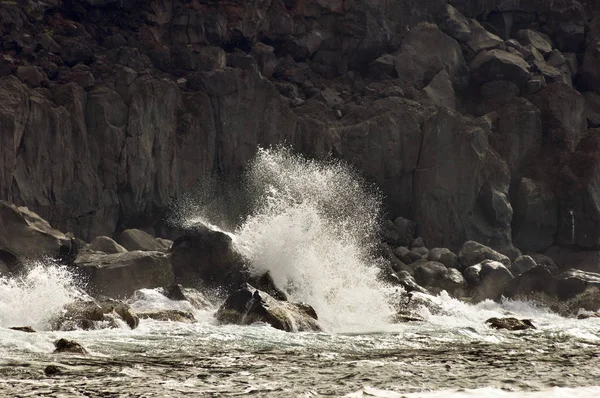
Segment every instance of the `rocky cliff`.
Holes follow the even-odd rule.
[[[347,159],[381,187],[387,198],[387,214],[414,219],[427,246],[457,248],[468,239],[482,242],[515,259],[520,250],[534,253],[555,245],[600,250],[600,144],[596,127],[600,127],[600,24],[595,1],[547,0],[258,0],[254,1],[184,0],[32,0],[0,3],[0,199],[29,207],[60,229],[87,240],[128,227],[152,227],[160,220],[174,194],[194,189],[205,176],[225,178],[239,174],[259,146],[285,143],[316,158],[331,156]]]

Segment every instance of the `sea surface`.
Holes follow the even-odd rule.
[[[232,396],[283,397],[595,397],[600,396],[600,318],[564,318],[535,303],[512,301],[465,304],[444,293],[418,302],[412,309],[425,320],[420,322],[393,324],[389,318],[406,299],[401,289],[380,282],[381,260],[374,256],[383,197],[351,168],[341,163],[311,161],[280,148],[260,151],[246,173],[246,182],[252,209],[231,229],[223,228],[256,273],[270,272],[277,286],[285,290],[291,301],[304,301],[314,306],[324,331],[317,333],[285,333],[262,323],[249,326],[218,325],[213,315],[221,302],[214,298],[214,307],[195,311],[197,323],[162,322],[142,319],[137,330],[125,326],[87,331],[50,331],[50,321],[68,304],[81,295],[82,284],[64,267],[48,261],[33,263],[20,277],[0,278],[0,397],[209,397]],[[175,221],[183,225],[201,222],[220,230],[218,217],[206,201],[192,206],[182,206]],[[517,332],[494,330],[485,325],[487,318],[509,316],[531,319],[537,329]],[[148,288],[145,301],[134,303],[134,308],[190,309],[189,303],[171,301]],[[89,355],[53,354],[53,342],[60,338],[74,339],[88,349]],[[63,372],[46,377],[44,369],[49,365],[57,365]],[[8,329],[13,326],[32,326],[38,333],[26,333]]]

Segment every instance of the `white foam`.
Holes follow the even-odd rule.
[[[384,292],[376,277],[378,270],[369,254],[376,233],[380,201],[377,195],[369,191],[352,170],[341,163],[323,163],[307,160],[284,149],[259,151],[248,172],[250,190],[254,193],[258,206],[237,231],[237,247],[251,261],[251,265],[257,273],[270,272],[277,286],[286,291],[291,300],[307,302],[315,308],[323,324],[336,331],[371,330],[385,323],[391,311]]]
[[[0,277],[0,327],[30,326],[37,330],[47,330],[50,319],[61,311],[65,305],[82,295],[75,286],[74,277],[65,267],[57,266],[49,262],[45,264],[37,262],[30,264],[29,270],[19,277],[12,278]]]
[[[405,394],[369,387],[365,387],[359,391],[344,396],[351,398],[370,397],[393,398],[465,398],[469,397],[486,398],[587,398],[600,396],[600,387],[580,387],[572,388],[556,387],[533,392],[519,391],[508,391],[495,388],[466,389],[456,390],[442,390],[429,392],[411,393]]]

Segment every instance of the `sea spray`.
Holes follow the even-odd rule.
[[[39,262],[32,262],[20,276],[10,278],[6,277],[0,277],[0,327],[25,326],[31,326],[37,330],[47,330],[51,319],[61,311],[65,305],[84,295],[76,286],[74,275],[63,266],[54,265],[50,260],[45,263]]]
[[[375,265],[377,260],[372,256],[380,218],[381,196],[364,182],[353,169],[340,162],[321,162],[307,159],[284,148],[272,149],[260,149],[247,171],[247,187],[255,202],[255,208],[236,232],[236,246],[249,259],[251,268],[258,274],[269,270],[276,285],[285,290],[291,300],[307,302],[314,307],[325,327],[337,331],[355,331],[374,330],[386,323],[392,311],[385,292],[377,278],[380,269]]]

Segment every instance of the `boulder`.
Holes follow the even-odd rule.
[[[549,54],[552,50],[552,46],[551,41],[542,34],[533,30],[529,29],[522,29],[517,32],[517,37],[523,45],[531,45],[542,54],[545,55]]]
[[[25,207],[19,207],[4,201],[0,201],[0,253],[5,252],[20,261],[28,259],[39,259],[45,257],[52,257],[56,258],[69,255],[73,252],[71,240],[61,232],[51,227],[49,223],[36,214]]]
[[[410,31],[402,43],[401,49],[396,53],[395,68],[399,78],[420,89],[424,87],[441,71],[445,70],[454,87],[465,87],[468,81],[468,70],[459,45],[456,41],[438,29],[436,25],[422,24],[410,30]]]
[[[223,324],[232,324],[249,325],[256,322],[262,322],[267,323],[274,328],[290,332],[297,331],[320,331],[321,329],[317,322],[316,314],[313,308],[305,304],[300,304],[277,300],[268,294],[256,289],[247,284],[231,294],[217,312],[216,317],[219,322]]]
[[[496,35],[488,31],[476,20],[470,20],[470,26],[471,34],[467,41],[466,45],[473,55],[476,55],[483,51],[497,49],[503,47],[504,41]]]
[[[186,234],[176,239],[170,251],[171,259],[176,282],[186,286],[194,287],[200,285],[214,289],[222,289],[225,293],[237,288],[241,284],[248,280],[248,274],[242,257],[234,248],[231,237],[222,232],[213,230],[203,225],[196,225],[188,230]]]
[[[167,254],[160,252],[151,252],[133,251],[131,252],[108,254],[89,252],[80,253],[74,261],[75,269],[88,280],[88,289],[95,294],[102,294],[114,297],[129,297],[136,289],[167,286],[173,283],[174,279],[173,270]]]
[[[575,149],[587,126],[585,115],[585,101],[583,96],[571,87],[563,83],[554,83],[548,85],[532,96],[528,99],[541,110],[543,125],[543,133],[547,140],[554,145],[571,151]]]
[[[54,342],[55,347],[54,354],[61,353],[67,353],[85,355],[89,355],[85,348],[75,341],[62,338]]]
[[[550,65],[542,60],[534,60],[533,62],[534,70],[542,76],[548,84],[556,82],[561,82],[566,84],[571,85],[570,79],[564,79],[562,71],[557,68]]]
[[[517,258],[512,264],[510,268],[511,273],[515,276],[521,275],[522,274],[537,266],[539,266],[531,256],[524,255]]]
[[[396,77],[397,75],[395,67],[395,57],[391,54],[384,54],[378,58],[369,65],[369,77],[376,79],[390,79]]]
[[[137,229],[127,229],[120,234],[117,241],[126,249],[130,251],[165,251],[164,245],[159,242],[151,235],[144,231]]]
[[[209,299],[202,293],[196,289],[192,288],[186,288],[179,284],[173,284],[169,286],[160,288],[157,290],[170,300],[179,301],[188,301],[195,309],[202,310],[207,310],[213,307],[213,305]]]
[[[39,70],[35,67],[31,66],[17,66],[16,76],[24,83],[33,88],[39,87],[41,85],[43,77]]]
[[[543,251],[550,247],[553,243],[558,230],[559,218],[559,214],[558,201],[553,192],[542,183],[528,178],[523,178],[520,182],[512,200],[514,212],[512,229],[514,245],[526,252],[532,252]]]
[[[47,376],[51,376],[59,374],[62,374],[64,371],[64,369],[55,365],[48,365],[44,370],[44,374]]]
[[[169,309],[159,309],[155,310],[140,310],[136,311],[137,316],[141,319],[151,319],[159,321],[168,321],[186,323],[195,323],[196,319],[192,313],[188,311]]]
[[[531,320],[525,319],[517,319],[512,317],[500,318],[494,318],[487,319],[485,323],[489,326],[496,329],[504,329],[514,331],[524,330],[531,329],[536,329],[536,327],[532,324]]]
[[[257,289],[263,291],[267,293],[277,300],[284,301],[288,300],[287,296],[284,291],[283,291],[276,286],[274,281],[269,270],[260,276],[256,276],[251,278],[251,282],[254,287],[255,285]]]
[[[464,16],[455,8],[447,3],[445,9],[439,14],[437,23],[441,31],[453,38],[459,41],[464,42],[468,41],[471,36],[471,31],[468,19]]]
[[[89,246],[89,250],[97,251],[102,252],[108,254],[123,253],[127,252],[127,249],[120,245],[109,237],[105,236],[99,236],[94,239]]]
[[[394,282],[399,285],[402,286],[407,293],[418,292],[426,294],[429,294],[429,291],[418,284],[414,278],[409,272],[405,271],[398,271],[394,276]]]
[[[497,261],[490,260],[486,260],[468,268],[464,272],[464,277],[472,288],[473,298],[476,302],[488,299],[499,300],[505,289],[505,284],[513,279],[513,275],[505,265]]]
[[[441,257],[446,254],[452,253],[449,249],[445,248],[434,248],[430,250],[429,251],[428,260],[431,261],[437,262],[441,262]]]
[[[448,291],[451,295],[462,295],[463,291],[466,286],[465,280],[462,274],[455,268],[448,269],[443,264],[431,261],[417,266],[414,271],[415,279],[419,285],[423,286],[434,292],[444,290]]]
[[[521,87],[525,85],[531,76],[528,63],[522,58],[514,54],[498,49],[488,51],[484,50],[477,55],[470,64],[470,69],[474,80],[480,84],[494,80],[507,80],[513,82]]]
[[[506,256],[484,245],[474,241],[466,241],[463,245],[458,254],[459,262],[464,269],[487,260],[491,260],[502,263],[506,267],[511,267],[511,260]]]
[[[136,328],[139,323],[139,318],[133,311],[129,305],[121,301],[103,297],[96,299],[98,300],[87,297],[75,301],[65,306],[63,312],[52,319],[51,324],[53,330],[70,330],[81,329],[86,330],[107,327],[119,327],[118,321],[124,322],[132,329]]]
[[[423,90],[434,105],[445,107],[452,109],[456,109],[456,99],[454,90],[447,71],[443,70],[437,74]]]

